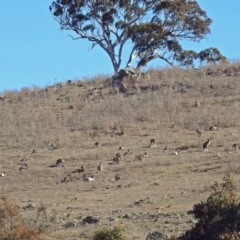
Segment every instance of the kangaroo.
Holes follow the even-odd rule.
[[[156,141],[154,137],[153,139],[150,140],[150,147],[156,147],[156,143],[155,145]]]
[[[94,176],[92,176],[94,175],[90,176],[86,177],[88,176],[83,176],[83,181],[87,182],[92,181],[94,181]]]
[[[97,171],[102,172],[103,170],[103,165],[101,161],[99,166],[98,164]]]
[[[199,138],[201,137],[201,130],[200,132],[197,128],[196,131]]]
[[[180,153],[180,151],[178,150],[176,150],[172,152],[172,155],[179,155]]]
[[[115,182],[116,181],[121,179],[118,174],[116,174],[115,178]]]
[[[113,159],[112,162],[112,164],[119,164],[121,159],[121,154],[119,153],[117,153]]]
[[[211,131],[213,131],[217,130],[217,125],[212,125],[214,126],[210,126],[209,129]]]
[[[61,165],[63,167],[64,167],[63,162],[63,160],[61,159],[57,159],[56,164],[55,163],[56,167],[57,167]]]
[[[0,177],[5,177],[6,175],[5,171],[4,173],[3,171],[0,175]]]
[[[240,145],[236,143],[232,145],[232,151],[238,151],[240,149]]]
[[[82,165],[81,168],[77,169],[72,171],[72,173],[80,173],[84,172],[84,167]]]
[[[27,169],[28,168],[28,164],[26,163],[25,165],[18,168],[19,171],[21,172]]]
[[[120,146],[118,150],[125,150],[125,148],[122,144],[122,146]]]
[[[142,155],[137,155],[136,157],[135,155],[134,161],[142,161]]]
[[[206,150],[208,151],[208,148],[210,144],[210,139],[208,139],[203,145],[203,151]]]

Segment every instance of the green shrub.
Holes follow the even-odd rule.
[[[194,216],[198,221],[195,226],[180,237],[179,236],[179,240],[215,240],[222,239],[226,240],[235,239],[240,239],[240,202],[238,197],[236,196],[234,183],[230,175],[231,174],[226,174],[223,179],[223,183],[219,185],[216,181],[212,187],[211,185],[211,191],[210,195],[205,202],[203,202],[194,205],[193,212],[194,212]]]
[[[95,232],[93,239],[94,240],[125,240],[126,238],[125,233],[125,229],[124,227],[119,225],[120,226],[116,226],[113,228],[112,229],[105,227]]]

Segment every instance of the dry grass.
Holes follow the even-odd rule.
[[[240,63],[220,66],[211,66],[212,71],[203,68],[199,70],[155,69],[150,70],[136,82],[124,79],[129,91],[125,94],[113,94],[107,76],[100,76],[82,81],[72,81],[71,86],[64,83],[42,89],[35,87],[31,89],[23,89],[19,92],[3,92],[4,99],[0,101],[0,127],[1,171],[6,171],[6,177],[1,177],[1,194],[10,196],[21,207],[33,202],[40,208],[43,204],[50,213],[54,212],[54,221],[50,221],[46,230],[46,236],[50,239],[92,239],[94,232],[105,226],[125,225],[129,239],[144,239],[150,230],[159,230],[170,236],[179,235],[193,225],[191,215],[186,214],[194,205],[208,196],[209,186],[215,181],[220,181],[226,172],[230,172],[237,183],[240,177],[239,151],[230,152],[233,143],[239,143],[240,129],[239,93],[240,85],[239,77]],[[100,217],[100,223],[68,228],[64,228],[68,221],[80,222],[88,215]],[[86,175],[94,175],[95,181],[84,182],[81,174],[72,174],[71,171],[84,165]],[[23,215],[28,219],[37,219],[37,211],[24,210]],[[122,156],[119,165],[111,165],[112,159],[120,151]],[[65,160],[64,167],[49,168],[60,158]],[[202,145],[209,137],[211,141],[209,151],[203,152]],[[134,156],[148,152],[148,157],[134,163]],[[29,168],[21,173],[16,169],[27,161]],[[102,173],[97,172],[97,167],[101,160],[105,166]],[[156,138],[156,147],[149,148],[151,138]],[[215,131],[208,131],[209,127],[216,124],[219,128]],[[176,148],[181,150],[179,155],[171,155]],[[201,139],[197,136],[196,127],[202,132]],[[70,180],[63,183],[59,182],[68,176]],[[122,178],[114,182],[116,173]],[[123,144],[127,150],[118,150]],[[96,142],[101,145],[97,148],[93,147]],[[130,148],[130,154],[122,155]],[[169,147],[166,151],[162,151],[166,145]],[[124,135],[119,134],[124,129]],[[37,153],[31,153],[34,148]],[[240,191],[239,184],[236,191]]]

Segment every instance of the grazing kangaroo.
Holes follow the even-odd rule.
[[[95,148],[98,148],[100,146],[99,142],[96,142],[94,145]]]
[[[4,173],[3,171],[0,175],[0,177],[5,177],[6,175],[5,171]]]
[[[25,165],[18,168],[19,171],[21,172],[27,169],[28,168],[28,164],[26,163]]]
[[[180,153],[180,151],[178,150],[176,150],[172,152],[172,155],[179,155]]]
[[[119,136],[124,135],[124,130],[122,129],[119,134]]]
[[[213,131],[217,130],[217,125],[212,125],[214,126],[210,126],[209,129],[211,131]]]
[[[61,165],[63,167],[64,167],[63,164],[63,160],[61,159],[57,159],[56,163],[56,167],[57,167]]]
[[[121,154],[119,153],[117,153],[113,159],[112,162],[112,164],[119,164],[121,159]]]
[[[121,179],[118,174],[116,174],[115,178],[115,182],[116,181]]]
[[[165,146],[162,151],[166,151],[168,147],[166,146]]]
[[[80,173],[84,172],[84,167],[82,165],[81,168],[77,169],[72,171],[72,173]]]
[[[35,149],[33,149],[31,154],[37,153],[37,150]]]
[[[69,176],[65,177],[64,178],[64,179],[59,182],[63,183],[66,183],[72,181],[71,177]]]
[[[130,154],[130,149],[128,149],[127,152],[126,151],[123,155],[125,156],[129,154]]]
[[[150,140],[150,147],[156,147],[156,143],[155,145],[156,141],[154,137],[153,139]]]
[[[207,150],[208,152],[208,148],[210,144],[210,139],[208,139],[203,145],[203,151]]]
[[[92,181],[94,181],[94,176],[93,175],[88,177],[87,176],[83,176],[83,181],[87,182]]]
[[[124,131],[123,128],[120,132],[115,134],[116,135],[120,136],[124,135]]]
[[[232,145],[232,151],[238,151],[240,149],[240,145],[236,143]]]
[[[142,161],[142,155],[137,155],[136,157],[135,155],[134,161]]]
[[[118,150],[125,150],[125,148],[122,144],[122,146],[120,146]]]
[[[199,138],[201,137],[201,130],[200,132],[197,128],[196,131]]]

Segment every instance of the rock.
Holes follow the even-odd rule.
[[[113,210],[112,213],[119,213],[123,211],[120,209],[115,209],[117,210]]]
[[[191,210],[187,211],[187,214],[190,215],[194,215],[194,210]]]
[[[119,92],[124,93],[128,92],[127,91],[127,86],[122,82],[121,81],[119,88]]]
[[[131,76],[136,76],[136,75],[135,71],[131,68],[127,67],[128,68],[121,69],[113,76],[112,77],[112,86],[119,86],[120,82],[122,81],[124,77]]]
[[[127,68],[129,67],[122,69],[119,70],[118,75],[121,79],[122,78],[130,75],[135,75],[135,71],[131,68]]]
[[[130,214],[126,214],[122,216],[122,218],[129,219],[130,219]]]
[[[36,205],[32,203],[29,204],[28,204],[24,207],[22,207],[22,209],[27,210],[34,210],[36,207]]]
[[[87,217],[83,219],[83,223],[86,224],[90,224],[99,222],[101,220],[97,217],[91,216],[87,216]]]
[[[199,101],[195,101],[194,107],[196,107],[196,108],[201,106],[201,102]]]
[[[80,223],[79,223],[74,220],[72,221],[67,222],[64,226],[67,228],[71,228],[70,227],[72,228],[75,227],[79,227],[80,225]]]
[[[136,220],[140,217],[139,216],[133,213],[132,214],[130,213],[128,214],[126,214],[122,216],[122,218],[130,220]]]
[[[148,197],[144,198],[146,199],[141,199],[137,201],[134,201],[134,204],[137,205],[143,204],[146,203],[152,203],[151,199]]]
[[[167,238],[167,236],[166,236],[160,232],[154,231],[155,232],[151,232],[147,235],[146,240],[166,240]]]

